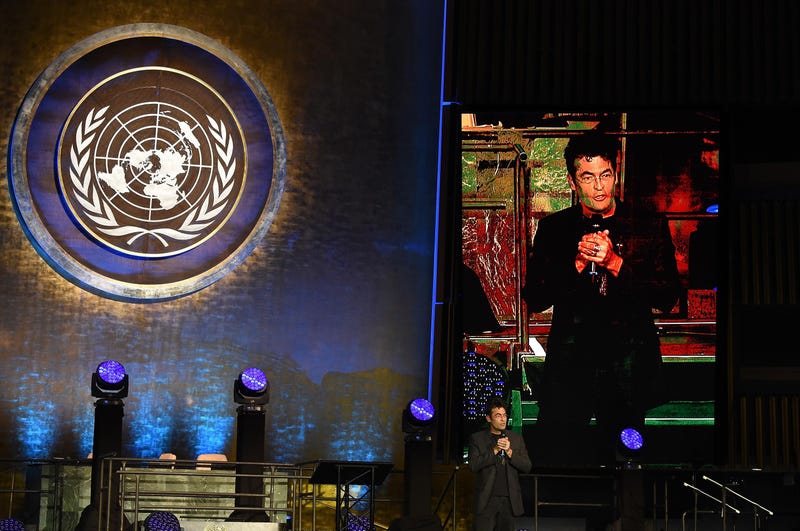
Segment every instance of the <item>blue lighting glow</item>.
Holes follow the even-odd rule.
[[[193,438],[196,442],[195,453],[197,455],[205,453],[223,453],[229,439],[229,434],[233,432],[234,426],[234,417],[229,413],[225,418],[221,418],[210,411],[198,412],[195,418],[196,424]]]
[[[134,455],[152,457],[175,449],[170,447],[170,438],[173,433],[173,426],[176,419],[164,416],[159,407],[160,403],[146,411],[140,408],[139,413],[131,422],[131,432],[134,436],[132,443]],[[141,407],[150,400],[140,402]]]
[[[53,422],[57,412],[55,404],[51,401],[42,400],[34,407],[21,409],[17,415],[17,421],[20,427],[18,432],[20,447],[24,449],[24,455],[34,458],[47,458],[51,456],[51,451],[56,439],[56,429],[57,423]]]

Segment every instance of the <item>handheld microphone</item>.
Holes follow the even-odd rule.
[[[590,219],[591,223],[589,233],[597,232],[600,230],[602,218],[602,215],[598,214],[593,214]],[[597,268],[595,262],[590,262],[590,275],[592,275],[593,281],[597,278],[596,276],[598,273]]]

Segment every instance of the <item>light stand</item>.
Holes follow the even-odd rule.
[[[91,395],[96,398],[93,440],[90,503],[82,512],[75,531],[94,531],[101,528],[99,518],[103,511],[102,485],[103,481],[103,466],[105,459],[121,455],[122,447],[122,419],[124,415],[124,403],[122,399],[128,396],[128,376],[123,365],[113,360],[108,360],[99,364],[92,376],[91,387]],[[120,506],[111,507],[113,499],[116,504],[118,485],[114,467],[108,466],[108,479],[110,490],[107,496],[108,505],[105,509],[107,523],[109,528],[119,528],[122,517]]]
[[[425,399],[419,398],[410,402],[403,412],[402,424],[405,444],[404,499],[403,517],[392,522],[389,529],[393,531],[415,530],[420,531],[441,531],[441,522],[431,509],[433,463],[432,436],[435,426],[435,411],[433,405]]]
[[[640,459],[644,445],[644,438],[640,429],[629,426],[618,431],[616,444],[617,476],[617,501],[619,517],[623,529],[641,529],[644,525],[643,473]]]
[[[264,488],[263,465],[265,458],[265,412],[262,407],[269,402],[269,383],[264,372],[256,368],[248,368],[242,371],[234,383],[233,396],[236,403],[241,404],[237,409],[236,476],[235,480],[236,508],[228,517],[227,521],[269,522],[270,518],[264,509]]]

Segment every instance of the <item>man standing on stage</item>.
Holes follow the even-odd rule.
[[[473,524],[473,531],[515,531],[514,518],[523,514],[524,508],[519,474],[529,473],[532,465],[522,435],[515,432],[507,431],[508,409],[504,400],[495,397],[490,399],[486,409],[486,418],[488,428],[474,433],[470,435],[468,456],[470,469],[476,473]]]

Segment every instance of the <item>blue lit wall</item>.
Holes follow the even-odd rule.
[[[130,375],[130,395],[125,399],[124,452],[132,457],[154,457],[169,451],[184,459],[218,451],[233,457],[236,407],[232,395],[233,381],[244,367],[259,366],[271,381],[271,400],[267,407],[267,459],[279,463],[315,459],[402,460],[401,411],[409,399],[427,395],[435,217],[442,6],[435,2],[336,2],[336,6],[270,2],[172,3],[128,2],[119,6],[85,0],[65,5],[37,0],[0,3],[0,77],[5,81],[0,97],[0,143],[6,153],[15,113],[34,80],[63,50],[89,35],[113,26],[145,21],[181,25],[220,41],[248,63],[270,92],[285,130],[288,152],[286,186],[281,206],[267,236],[242,265],[210,287],[173,301],[143,304],[112,301],[79,288],[56,273],[34,249],[13,213],[5,171],[0,190],[0,418],[0,458],[84,457],[91,451],[95,399],[90,396],[90,375],[105,358],[121,360]]]

